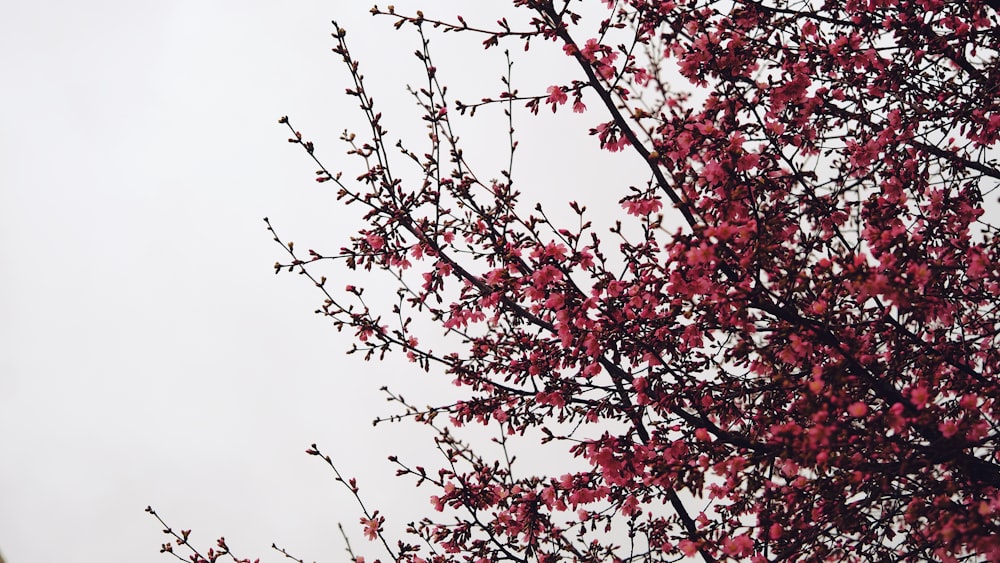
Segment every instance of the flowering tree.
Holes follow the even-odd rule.
[[[835,2],[607,0],[582,8],[570,1],[512,0],[524,28],[501,20],[492,28],[375,7],[372,12],[418,34],[426,83],[415,92],[428,128],[428,146],[416,151],[389,139],[342,28],[333,33],[370,131],[342,137],[365,168],[354,180],[325,168],[314,146],[284,119],[297,143],[320,165],[317,180],[334,184],[343,201],[363,210],[366,227],[337,253],[304,253],[275,236],[291,257],[274,268],[304,274],[326,295],[321,312],[357,337],[356,350],[371,358],[399,352],[425,370],[446,374],[464,393],[464,401],[423,410],[404,403],[407,416],[434,427],[444,462],[435,471],[391,460],[430,492],[434,512],[409,527],[413,540],[393,542],[383,532],[384,515],[362,508],[364,532],[397,561],[494,561],[859,560],[1000,560],[1000,245],[983,207],[1000,180],[996,149],[1000,130],[1000,20],[996,1],[882,0]],[[583,112],[601,149],[637,153],[648,168],[646,185],[621,191],[623,218],[609,235],[590,226],[583,204],[568,203],[579,220],[565,226],[523,200],[508,169],[489,182],[471,168],[458,141],[456,114],[472,115],[481,107]],[[559,51],[578,78],[528,95],[508,87],[474,104],[448,98],[424,34],[443,31],[477,36],[487,49],[507,43]],[[519,477],[509,463],[456,438],[453,427],[489,423],[581,459],[586,469]],[[381,270],[400,282],[397,303],[368,304],[360,287],[332,288],[316,270],[333,258],[352,269]],[[424,326],[438,325],[446,335],[430,347]],[[679,93],[676,76],[684,76],[693,95]],[[389,167],[402,155],[417,167]],[[307,452],[335,464],[314,445]],[[354,481],[342,479],[361,500]]]

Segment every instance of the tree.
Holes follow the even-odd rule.
[[[389,139],[343,30],[334,22],[336,47],[371,131],[343,136],[365,171],[353,180],[324,167],[314,146],[283,117],[297,143],[320,165],[316,181],[334,183],[342,200],[363,210],[367,226],[338,253],[307,252],[282,242],[291,258],[274,269],[307,275],[326,297],[320,312],[356,336],[355,350],[372,359],[396,352],[460,385],[465,400],[424,410],[404,403],[406,416],[435,428],[444,461],[436,471],[398,463],[400,473],[433,490],[434,513],[409,527],[414,540],[393,542],[383,534],[381,513],[364,511],[365,533],[399,561],[509,561],[844,560],[1000,560],[1000,341],[1000,244],[984,210],[1000,179],[996,148],[1000,129],[1000,23],[995,2],[922,0],[823,2],[608,0],[588,6],[566,1],[513,0],[524,28],[500,19],[494,28],[374,7],[371,11],[419,34],[426,84],[415,92],[428,128],[429,147],[414,151]],[[623,218],[609,235],[592,227],[582,203],[568,203],[578,220],[571,226],[557,223],[540,207],[525,206],[509,169],[487,182],[470,167],[457,135],[457,118],[489,106],[533,112],[574,110],[592,118],[594,142],[607,151],[636,152],[648,168],[648,183],[622,191]],[[560,51],[579,78],[525,95],[505,80],[506,90],[472,104],[450,99],[433,62],[427,34],[444,31],[477,36],[487,49],[509,44]],[[587,468],[516,478],[508,463],[456,438],[454,427],[490,423],[581,459]],[[396,304],[367,304],[361,287],[334,290],[316,270],[329,260],[394,276],[400,287]],[[426,322],[445,330],[444,351],[423,344]],[[387,163],[401,154],[416,165],[416,179]],[[689,96],[669,82],[673,68],[688,81]],[[315,444],[307,452],[335,465]]]

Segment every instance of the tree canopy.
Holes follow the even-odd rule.
[[[512,18],[487,25],[376,6],[371,12],[423,40],[416,54],[427,80],[414,90],[429,133],[419,151],[389,137],[344,30],[334,23],[335,51],[346,64],[349,88],[371,128],[343,136],[364,170],[357,178],[327,168],[308,136],[282,120],[344,202],[362,210],[366,226],[339,251],[308,250],[282,242],[289,256],[275,270],[305,273],[325,295],[320,312],[356,335],[356,351],[374,359],[395,352],[459,385],[464,400],[426,409],[404,404],[408,416],[435,429],[443,463],[434,469],[393,461],[433,497],[427,518],[410,525],[411,538],[385,538],[382,512],[364,510],[365,534],[381,543],[381,557],[401,561],[655,561],[1000,560],[1000,434],[1000,248],[997,227],[987,213],[1000,182],[999,24],[996,2],[920,0],[821,2],[610,0],[595,2],[512,0]],[[575,111],[592,121],[593,143],[610,152],[636,152],[647,167],[644,186],[619,186],[622,221],[608,233],[593,228],[584,202],[567,202],[578,220],[561,225],[521,191],[511,171],[474,171],[459,140],[462,118],[491,107],[510,114]],[[436,67],[428,36],[455,32],[484,47],[557,51],[577,78],[526,94],[510,84],[474,103],[452,99]],[[582,459],[588,468],[524,476],[454,435],[453,428],[475,424],[496,425]],[[362,287],[333,288],[320,273],[326,266],[381,271],[399,281],[398,299],[375,303]],[[448,350],[427,344],[426,321],[446,333]],[[307,451],[333,465],[335,460],[314,445]]]

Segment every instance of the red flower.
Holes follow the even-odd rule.
[[[561,105],[566,103],[568,99],[568,95],[564,92],[560,86],[553,85],[548,87],[547,91],[549,95],[545,102],[552,105],[553,112],[555,112],[557,105]]]

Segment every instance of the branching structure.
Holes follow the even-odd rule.
[[[822,2],[611,0],[592,3],[605,12],[597,21],[575,12],[577,1],[512,0],[512,9],[530,14],[521,30],[501,19],[496,30],[375,7],[372,11],[421,36],[426,83],[416,91],[429,132],[429,147],[414,152],[388,138],[342,28],[333,35],[370,131],[343,135],[365,172],[351,181],[323,166],[315,147],[282,118],[319,168],[317,181],[335,183],[344,202],[363,209],[367,227],[333,256],[310,250],[306,256],[274,235],[292,257],[274,268],[306,274],[326,296],[321,312],[357,336],[356,350],[373,357],[400,352],[426,370],[446,374],[466,392],[464,401],[427,410],[408,409],[407,416],[434,427],[446,463],[436,472],[399,463],[400,471],[435,489],[432,505],[443,514],[412,524],[413,543],[387,541],[379,514],[365,514],[366,533],[399,561],[676,561],[681,559],[777,561],[1000,560],[1000,376],[1000,244],[984,210],[1000,182],[996,148],[1000,129],[1000,19],[994,2],[921,0]],[[636,151],[648,167],[648,184],[622,193],[623,219],[637,228],[612,230],[615,245],[590,226],[583,204],[569,203],[579,220],[572,226],[554,223],[539,207],[526,212],[509,169],[487,182],[470,167],[457,140],[455,117],[492,104],[513,111],[573,110],[593,119],[594,142],[609,151]],[[530,96],[510,88],[473,105],[448,98],[424,34],[443,31],[477,36],[488,49],[508,42],[561,51],[579,78]],[[512,435],[539,431],[544,444],[585,460],[590,469],[517,478],[505,460],[491,460],[448,429],[472,423],[498,424]],[[360,288],[334,291],[316,271],[329,259],[353,269],[382,270],[400,281],[397,304],[367,304]],[[421,344],[413,318],[436,322],[455,346],[441,352]],[[673,67],[705,96],[687,96],[667,83]],[[417,168],[388,166],[400,153]]]

